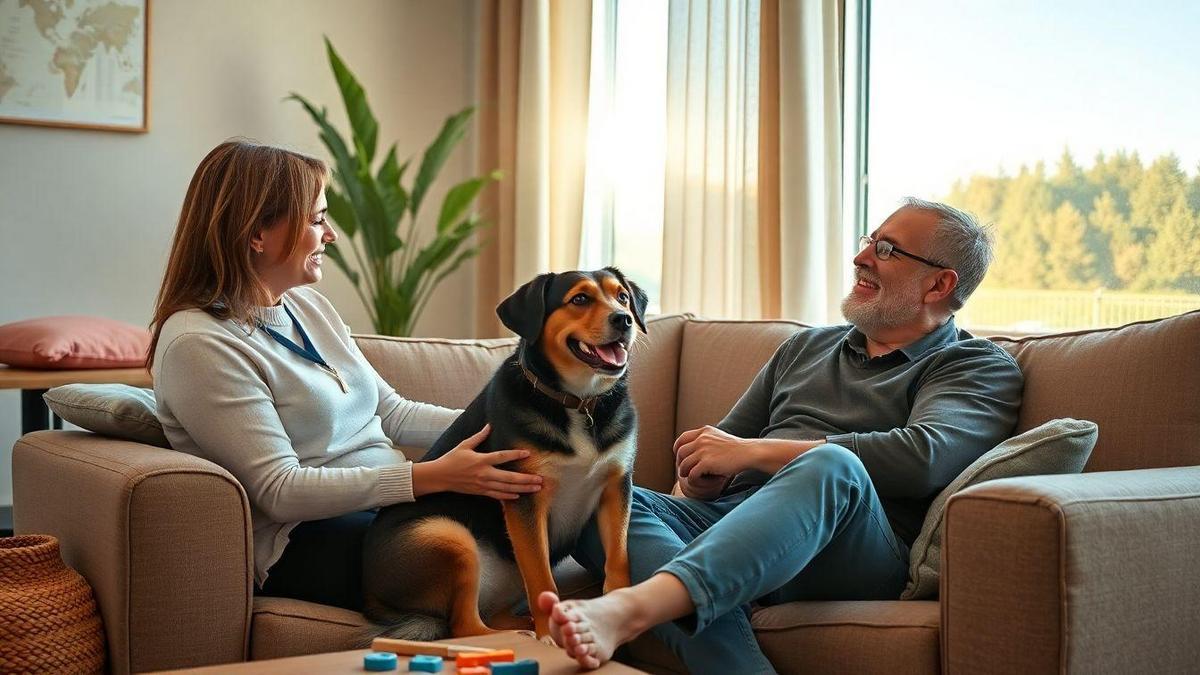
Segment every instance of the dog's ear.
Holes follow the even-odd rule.
[[[610,266],[603,269],[615,275],[628,292],[631,298],[631,307],[637,324],[643,333],[647,333],[645,322],[645,313],[648,302],[648,295],[635,283],[627,279],[618,268]]]
[[[546,314],[546,293],[556,275],[552,273],[540,274],[531,281],[520,287],[497,307],[497,315],[505,326],[531,344],[535,343],[539,338]]]

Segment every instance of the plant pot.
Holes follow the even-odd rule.
[[[101,619],[90,587],[84,578],[63,563],[57,538],[46,535],[24,535],[0,538],[0,672],[41,673],[93,673],[103,671],[105,664],[105,639]]]

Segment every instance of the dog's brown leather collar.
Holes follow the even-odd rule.
[[[558,402],[565,407],[585,414],[587,428],[594,426],[593,413],[600,397],[581,398],[572,394],[559,391],[541,382],[522,362],[520,366],[525,377],[537,391]]]

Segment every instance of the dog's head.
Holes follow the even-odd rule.
[[[537,350],[557,373],[566,390],[579,396],[592,396],[607,389],[626,372],[628,351],[635,340],[635,324],[645,334],[644,316],[648,298],[645,292],[613,266],[598,270],[543,274],[521,287],[499,305],[496,311],[504,325],[522,338],[524,348]]]

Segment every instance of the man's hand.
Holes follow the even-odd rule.
[[[679,478],[679,486],[683,495],[692,499],[710,501],[720,496],[728,482],[730,477],[713,475],[703,476],[698,475],[690,479],[684,478]]]
[[[674,448],[677,474],[680,480],[680,488],[686,496],[697,499],[712,499],[719,495],[731,477],[752,465],[753,441],[736,437],[710,425],[685,432],[675,441]]]

